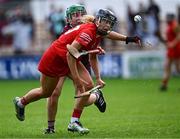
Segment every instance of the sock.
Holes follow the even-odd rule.
[[[55,120],[53,121],[48,121],[48,128],[54,129]]]
[[[23,96],[22,99],[21,97],[17,103],[18,106],[22,108],[24,108],[28,103],[25,99]]]
[[[20,100],[22,104],[23,105],[25,106],[29,103],[27,101],[23,96]]]
[[[162,84],[165,86],[167,86],[168,80],[166,79],[162,81]]]
[[[22,102],[20,98],[19,101],[17,103],[18,106],[22,108],[26,107],[25,106]]]
[[[71,117],[71,123],[76,122],[74,121],[79,121],[79,118]]]
[[[71,123],[76,122],[74,121],[79,121],[80,117],[82,113],[82,110],[76,109],[74,109],[71,119]]]

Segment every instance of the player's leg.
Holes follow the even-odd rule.
[[[105,112],[106,107],[106,103],[104,103],[105,101],[101,90],[96,90],[96,93],[94,93],[91,95],[90,96],[87,102],[86,101],[86,106],[88,106],[92,104],[93,103],[97,106],[100,112]],[[84,66],[91,76],[91,67],[89,61],[89,55],[84,55],[86,56],[83,56],[81,61]],[[86,77],[84,76],[81,78],[85,77],[86,80]],[[86,89],[89,90],[89,88]],[[81,75],[83,75],[82,73]]]
[[[106,108],[106,103],[104,98],[103,95],[102,91],[98,90],[96,90],[92,93],[91,94],[91,95],[84,98],[85,102],[84,105],[87,106],[92,105],[94,103],[96,105],[100,112],[105,112]],[[94,88],[93,84],[90,83],[93,82],[91,77],[88,71],[83,65],[78,65],[82,67],[79,69],[83,69],[81,70],[79,70],[79,74],[81,78],[83,81],[87,81],[90,85],[85,86],[87,85],[85,84],[84,84],[86,91],[91,89],[93,86]],[[88,79],[90,80],[87,80]]]
[[[85,88],[85,91],[89,90],[94,87],[94,84],[92,79],[89,73],[85,67],[85,66],[80,63],[76,66],[78,66],[78,71],[81,79]],[[84,106],[86,106],[90,105],[94,103],[96,99],[96,97],[94,94],[88,97],[84,97],[83,99],[77,99],[78,104],[77,102],[75,106],[76,107],[83,109]],[[76,92],[79,93],[81,92]]]
[[[89,133],[89,129],[88,129],[84,127],[83,126],[80,122],[79,120],[81,116],[84,106],[84,104],[82,104],[82,102],[79,104],[78,105],[79,101],[77,103],[77,100],[75,100],[75,104],[72,115],[70,121],[70,123],[68,125],[68,131],[74,132],[78,132],[80,134],[87,134]],[[78,90],[75,82],[73,81],[75,89],[76,94],[78,94],[79,90]],[[72,79],[72,75],[71,74],[67,75]],[[85,84],[87,84],[86,80],[84,83]],[[80,107],[80,108],[78,107],[79,105]]]
[[[83,127],[79,120],[81,116],[82,112],[88,98],[84,98],[82,99],[77,99],[75,100],[75,104],[72,115],[70,122],[68,126],[68,131],[77,132],[81,134],[85,134],[89,133],[89,130],[87,128]],[[88,75],[89,73],[87,72],[88,74],[79,75],[81,76],[85,75],[83,76],[87,79],[85,80],[81,78],[81,80],[85,88],[85,90],[88,90],[92,88],[93,86],[93,81],[90,75]],[[78,70],[79,74],[82,74],[82,70],[86,70],[87,71],[84,66],[79,66],[78,64]],[[74,81],[75,91],[76,89],[76,94],[80,93],[80,92],[77,88],[76,84]],[[72,78],[72,76],[70,73],[69,77]]]
[[[166,61],[164,68],[163,80],[162,81],[160,89],[162,91],[166,91],[167,89],[168,83],[171,73],[171,66],[173,62],[173,59],[169,58],[167,58]]]
[[[180,74],[180,58],[177,58],[175,61],[175,65],[177,73]]]
[[[176,70],[178,74],[178,77],[180,77],[180,58],[178,57],[176,61]],[[179,51],[179,55],[180,57],[180,53]],[[180,88],[177,89],[180,90]]]
[[[55,123],[56,113],[57,113],[58,103],[59,97],[61,94],[62,87],[64,83],[66,77],[64,76],[65,77],[60,77],[57,85],[52,94],[48,99],[47,97],[47,104],[48,120],[48,126],[44,133],[47,134],[55,133],[54,127]]]
[[[20,121],[24,121],[25,117],[24,114],[25,106],[30,103],[34,101],[36,101],[42,98],[46,98],[50,96],[55,88],[58,82],[58,78],[54,78],[50,77],[47,76],[42,74],[40,82],[41,82],[41,87],[39,88],[37,88],[30,90],[27,94],[20,98],[18,97],[14,98],[13,103],[14,101],[16,111],[16,115],[17,117]]]
[[[98,101],[98,98],[103,98],[104,103],[105,101],[102,94],[98,92],[94,92],[96,93],[92,93],[90,96],[84,97],[81,99],[77,99],[76,101],[77,103],[75,104],[75,108],[82,109],[85,107],[83,106],[88,106]],[[92,78],[91,77],[89,73],[84,66],[80,63],[78,65],[78,71],[82,81],[84,85],[86,91],[89,90],[94,87]],[[100,110],[101,112],[103,111],[101,110]],[[78,93],[80,93],[79,91]],[[103,108],[104,110],[104,107]]]
[[[85,134],[89,133],[89,130],[88,129],[83,127],[79,120],[80,118],[84,107],[92,104],[97,101],[100,97],[99,94],[94,94],[96,93],[92,94],[88,97],[84,97],[82,98],[76,99],[74,108],[73,113],[71,119],[71,121],[68,126],[68,130],[74,132],[79,132],[81,134]],[[93,81],[89,73],[86,69],[82,64],[78,64],[78,71],[82,81],[85,87],[85,89],[86,91],[92,88],[93,88]],[[79,90],[78,91],[76,86],[77,93],[75,94],[80,93]]]

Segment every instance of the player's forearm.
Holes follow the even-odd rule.
[[[106,37],[113,40],[126,41],[127,36],[121,34],[113,31],[110,31]]]
[[[129,37],[118,33],[113,31],[110,31],[106,37],[113,40],[125,41],[126,43],[127,44],[132,42],[140,44],[140,38],[137,36]]]
[[[67,55],[67,60],[70,71],[74,80],[79,79],[79,76],[76,63],[76,59],[69,53]]]
[[[100,78],[100,74],[98,64],[98,60],[97,55],[90,55],[90,60],[91,66],[96,78],[96,80]]]
[[[72,56],[76,59],[80,58],[79,57],[79,53],[78,49],[77,49],[71,45],[67,45],[67,48],[70,55],[71,53],[71,57]]]

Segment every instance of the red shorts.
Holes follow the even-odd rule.
[[[49,47],[43,55],[39,63],[38,68],[39,71],[44,74],[51,77],[57,77],[66,76],[69,72],[70,74],[70,69],[69,69],[67,61],[66,56],[63,56],[59,55],[57,50],[55,50],[55,48],[51,46],[52,47]]]
[[[167,55],[167,57],[172,59],[176,59],[180,58],[180,45],[177,46],[173,48],[168,48]]]

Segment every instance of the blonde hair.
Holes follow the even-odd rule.
[[[83,15],[82,19],[81,17],[81,22],[84,23],[89,23],[94,21],[95,17],[91,15]]]

